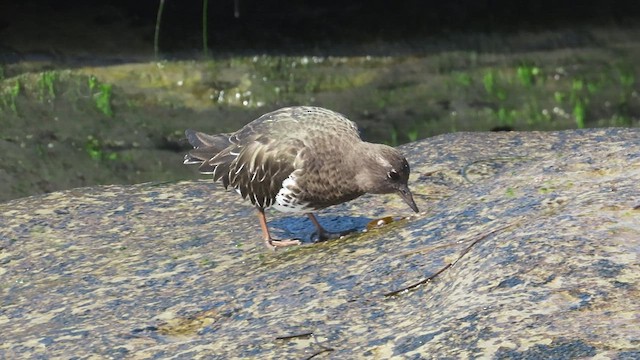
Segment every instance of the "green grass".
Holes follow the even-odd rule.
[[[416,141],[419,137],[419,133],[418,129],[414,128],[414,129],[409,130],[406,135],[410,142],[412,142]]]
[[[38,80],[38,84],[39,92],[38,90],[40,100],[43,101],[47,98],[51,100],[55,99],[56,95],[55,90],[55,83],[58,79],[58,74],[53,71],[45,71],[40,74],[40,78]]]
[[[97,107],[105,116],[112,117],[114,114],[111,106],[112,86],[111,84],[100,84],[98,93],[94,95]]]
[[[99,82],[95,76],[90,76],[88,82],[91,93],[96,105],[97,109],[104,115],[111,118],[114,114],[113,110],[111,106],[112,94],[112,85]]]
[[[455,72],[451,74],[453,78],[455,82],[455,83],[463,87],[468,87],[472,85],[472,78],[468,73],[464,72]]]
[[[16,115],[18,115],[17,98],[21,94],[23,87],[20,78],[16,78],[13,83],[9,85],[5,88],[0,100],[2,103],[2,108],[8,108]]]
[[[572,113],[575,119],[576,125],[579,129],[585,128],[586,109],[584,104],[583,104],[581,99],[577,99],[575,102]]]
[[[114,161],[119,159],[118,153],[110,151],[106,151],[105,148],[104,143],[97,138],[89,134],[85,143],[85,150],[89,157],[95,161],[102,161],[106,160],[110,161]]]
[[[398,132],[394,125],[391,129],[390,134],[390,138],[388,142],[389,145],[394,147],[398,145]]]
[[[592,62],[588,54],[583,57],[573,55],[562,58],[538,54],[496,55],[458,52],[417,58],[355,57],[264,56],[223,58],[191,63],[188,72],[183,62],[163,62],[161,72],[152,69],[137,78],[130,75],[140,73],[129,69],[94,73],[88,80],[90,100],[101,115],[112,118],[119,110],[114,108],[114,95],[130,108],[158,101],[163,106],[180,105],[183,98],[189,100],[187,107],[196,106],[205,111],[212,106],[272,107],[278,104],[313,104],[361,114],[383,112],[395,115],[385,120],[395,127],[392,134],[382,128],[370,130],[371,139],[397,144],[448,131],[465,131],[486,130],[503,125],[519,130],[578,128],[598,126],[629,126],[638,124],[637,65],[627,56],[620,56],[611,61]],[[71,94],[65,72],[46,71],[3,80],[0,104],[16,113],[23,102],[37,96],[41,100],[63,99]],[[155,96],[165,90],[166,96],[159,100]],[[176,78],[186,85],[176,86]],[[122,88],[114,88],[111,84],[122,84]],[[123,115],[132,109],[122,108]]]
[[[516,72],[521,84],[526,87],[530,87],[534,85],[538,78],[541,72],[540,68],[536,66],[527,65],[523,65],[518,67]]]
[[[486,66],[471,67],[464,70],[457,69],[442,75],[449,78],[441,96],[462,105],[477,104],[473,107],[462,108],[462,112],[456,111],[456,123],[465,122],[479,124],[490,124],[485,129],[498,125],[508,125],[517,130],[571,128],[582,128],[596,126],[629,126],[637,122],[638,99],[636,87],[637,66],[628,60],[622,59],[612,64],[600,64],[573,62],[564,59],[565,66],[534,61],[530,59],[521,59],[511,65],[505,64]],[[433,116],[424,119],[425,123],[444,122],[448,114],[439,114],[434,121]],[[381,99],[380,106],[388,106],[388,102]]]

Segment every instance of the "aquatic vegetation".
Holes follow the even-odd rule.
[[[51,100],[55,99],[56,95],[55,90],[55,83],[58,79],[59,76],[57,72],[53,71],[45,71],[40,74],[40,78],[38,79],[39,95],[41,101],[44,101],[46,97]]]
[[[537,76],[540,75],[540,69],[536,66],[526,65],[522,65],[517,68],[517,75],[520,82],[523,86],[528,87],[533,86],[536,80],[537,80]]]
[[[112,89],[112,85],[99,82],[95,76],[90,76],[88,82],[90,91],[95,101],[96,106],[100,112],[106,116],[111,117],[114,115],[111,105]]]
[[[17,99],[20,94],[22,90],[22,86],[20,78],[16,78],[4,88],[0,97],[0,102],[2,109],[8,108],[16,115],[18,115]]]
[[[85,150],[88,155],[92,159],[96,161],[101,161],[105,160],[114,161],[119,159],[118,153],[106,150],[104,144],[97,138],[92,135],[88,135],[85,144]]]

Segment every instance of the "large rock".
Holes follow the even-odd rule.
[[[640,358],[640,131],[632,128],[544,133],[478,133],[441,136],[404,146],[413,170],[410,183],[423,213],[355,236],[272,253],[263,247],[254,211],[233,192],[225,192],[208,181],[83,188],[0,203],[0,358],[105,358],[155,358],[240,357],[301,359],[318,354],[320,358],[386,358],[397,355],[413,358],[575,358],[599,355],[622,359]],[[399,217],[411,213],[398,197],[367,196],[324,213],[320,220],[330,227],[366,226],[367,221],[389,215]],[[312,227],[304,218],[271,214],[270,223],[278,236],[311,235]]]

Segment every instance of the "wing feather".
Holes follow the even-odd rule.
[[[223,184],[227,177],[230,186],[239,190],[243,198],[248,198],[254,205],[265,208],[271,205],[282,186],[282,182],[295,170],[295,163],[297,152],[293,147],[297,145],[290,142],[274,141],[267,142],[262,139],[237,144],[234,148],[238,151],[238,156],[229,163],[229,169],[226,176],[222,176]]]

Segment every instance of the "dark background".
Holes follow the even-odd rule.
[[[208,45],[213,55],[248,53],[313,53],[343,55],[366,52],[372,54],[406,52],[428,52],[440,49],[475,47],[468,36],[458,38],[457,34],[482,33],[509,33],[521,31],[551,31],[570,28],[576,31],[575,38],[563,36],[563,44],[543,44],[538,46],[564,46],[581,45],[580,29],[593,26],[622,27],[636,24],[640,13],[640,4],[633,0],[586,2],[576,1],[518,1],[496,0],[474,1],[393,1],[387,0],[359,1],[303,1],[237,0],[239,17],[234,17],[236,4],[233,0],[209,1],[208,18]],[[126,56],[146,55],[153,49],[154,31],[159,1],[143,0],[88,1],[76,0],[4,1],[0,5],[0,52],[5,63],[36,55],[89,57],[93,55]],[[202,1],[166,0],[163,10],[160,37],[160,48],[165,57],[189,57],[202,52]],[[393,47],[374,45],[393,42]],[[102,42],[104,51],[99,51]]]

